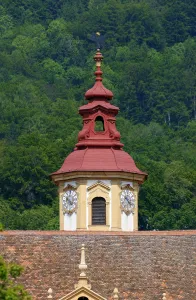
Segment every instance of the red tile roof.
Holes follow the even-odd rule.
[[[137,168],[133,159],[129,154],[122,150],[115,150],[112,148],[107,149],[101,148],[87,148],[83,150],[76,150],[69,155],[65,160],[62,166],[58,171],[52,174],[60,174],[75,171],[117,171],[128,172],[138,174],[146,174]]]
[[[90,89],[85,93],[85,97],[86,99],[97,98],[101,97],[102,99],[102,97],[106,99],[112,99],[113,95],[113,93],[111,91],[104,87],[104,84],[103,86],[102,81],[96,81],[93,87]]]

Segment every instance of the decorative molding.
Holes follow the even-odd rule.
[[[98,187],[99,188],[94,189],[89,193],[88,202],[89,204],[89,202],[91,203],[93,199],[93,198],[98,197],[103,197],[105,200],[107,205],[108,202],[109,204],[109,192],[102,189]]]
[[[78,183],[76,181],[72,181],[70,182],[65,182],[64,185],[63,190],[70,189],[76,189],[78,187]]]
[[[77,284],[75,284],[75,289],[71,292],[65,296],[59,299],[60,300],[77,300],[81,297],[86,297],[90,300],[108,300],[91,290],[91,286],[88,282],[88,280],[85,272],[87,268],[87,265],[85,261],[85,249],[84,244],[82,244],[81,253],[81,258],[79,266],[79,268],[81,272],[79,278],[79,280]]]
[[[110,191],[111,188],[100,180],[97,181],[97,182],[88,187],[87,186],[87,191],[90,191],[95,188],[99,186],[107,190],[108,191]]]
[[[108,178],[113,179],[119,179],[132,180],[133,182],[137,182],[142,184],[145,179],[146,175],[142,174],[138,174],[132,173],[119,171],[115,172],[109,171],[99,171],[95,172],[89,171],[70,171],[72,172],[67,172],[62,174],[58,174],[52,175],[52,178],[54,182],[58,185],[59,185],[59,182],[68,180],[83,179],[90,179],[90,180],[94,179],[96,180],[99,176],[99,178],[103,178],[107,180]]]
[[[127,189],[134,190],[133,186],[133,182],[121,181],[120,185],[121,187],[121,189]]]
[[[85,287],[81,287],[77,289],[72,291],[72,292],[65,296],[59,299],[60,300],[78,300],[78,298],[82,297],[86,297],[90,300],[108,300],[90,289]]]

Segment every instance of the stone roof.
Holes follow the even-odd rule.
[[[163,292],[166,292],[167,300],[174,300],[178,299],[191,300],[195,300],[196,288],[196,264],[195,260],[196,238],[196,231],[174,231],[119,232],[84,232],[78,231],[74,232],[58,231],[9,231],[0,233],[0,252],[8,262],[14,261],[24,266],[26,270],[19,280],[26,287],[36,300],[47,298],[47,292],[49,288],[53,289],[54,295],[56,300],[71,292],[78,279],[78,263],[80,259],[81,246],[84,242],[86,249],[86,262],[88,265],[87,275],[93,291],[110,300],[114,287],[118,287],[120,299],[129,300],[145,300],[162,299]]]

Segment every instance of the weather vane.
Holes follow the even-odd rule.
[[[105,39],[105,36],[101,35],[100,32],[95,32],[97,33],[92,34],[89,39],[93,42],[97,43],[96,44],[97,49],[99,49],[103,48]]]

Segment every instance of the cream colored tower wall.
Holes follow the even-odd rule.
[[[137,182],[125,181],[121,181],[121,187],[127,185],[131,192],[133,192],[135,201],[135,205],[134,210],[127,214],[123,211],[121,211],[121,230],[124,231],[133,231],[138,230],[138,190],[139,192],[138,184]]]
[[[68,187],[65,188],[65,183],[67,182],[61,182],[59,186],[59,212],[60,226],[60,230],[76,230],[77,228],[77,210],[70,214],[63,211],[63,205],[62,200],[63,194],[70,188]],[[72,183],[71,181],[70,184]]]
[[[78,196],[78,202],[77,219],[77,229],[80,230],[85,230],[87,229],[86,222],[87,217],[86,206],[87,206],[86,199],[86,187],[87,181],[85,180],[81,180],[81,178],[78,182],[78,190],[77,188]]]
[[[112,202],[111,209],[112,213],[111,222],[111,230],[116,231],[120,231],[121,229],[121,217],[120,200],[120,191],[121,193],[120,181],[115,179],[113,179],[112,182],[112,187],[111,192]]]
[[[63,212],[62,197],[65,191],[68,187],[65,190],[66,181],[61,181],[59,185],[60,230],[91,230],[100,231],[133,231],[138,230],[138,198],[139,186],[137,182],[127,181],[123,181],[119,179],[111,179],[111,180],[103,178],[95,179],[79,179],[74,181],[78,187],[75,190],[78,196],[78,203],[77,207],[76,212],[70,214],[66,214]],[[92,200],[96,197],[103,197],[106,201],[106,225],[92,225]],[[135,206],[134,211],[127,215],[121,210],[121,206],[120,197],[122,190],[122,184],[128,184],[133,191],[135,198]],[[68,183],[71,181],[67,181],[67,185]]]
[[[138,229],[138,202],[139,188],[139,184],[136,182],[134,182],[133,185],[135,197],[135,204],[134,219],[133,218],[134,225],[133,223],[134,229],[132,230],[137,231]]]
[[[131,213],[127,215],[127,214],[124,213],[126,212],[121,212],[121,227],[122,231],[134,231],[134,213],[131,212]]]
[[[62,196],[64,192],[63,190],[64,184],[63,182],[60,182],[58,191],[59,193],[59,220],[60,230],[64,230],[64,220],[63,207],[62,200]]]

